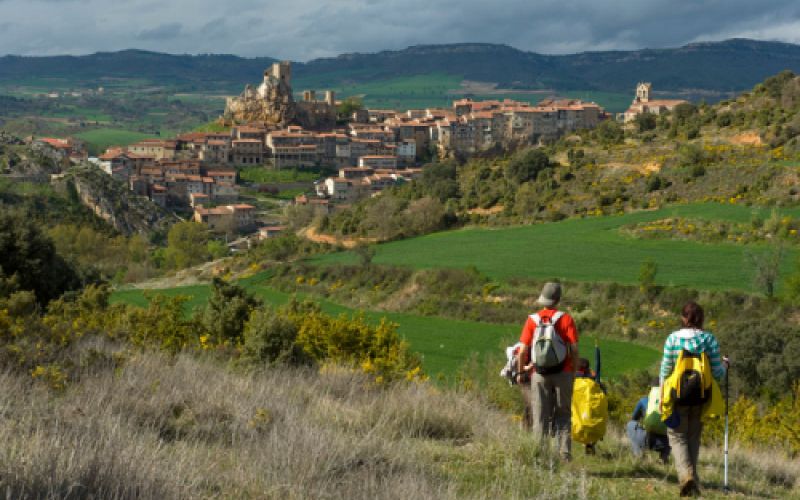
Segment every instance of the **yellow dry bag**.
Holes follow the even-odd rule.
[[[608,418],[608,400],[600,385],[591,378],[583,377],[577,377],[574,383],[571,412],[572,416],[572,439],[583,444],[594,444],[605,436]]]

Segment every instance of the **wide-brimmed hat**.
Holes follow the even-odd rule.
[[[561,298],[562,290],[560,283],[554,282],[547,282],[544,286],[537,300],[537,303],[542,306],[547,307],[553,306],[559,302]]]

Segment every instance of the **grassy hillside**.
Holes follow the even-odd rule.
[[[179,86],[187,90],[238,87],[240,82],[259,74],[276,60],[269,58],[244,58],[228,55],[172,55],[139,50],[125,50],[118,52],[100,52],[85,56],[26,57],[8,55],[0,58],[0,80],[43,88],[56,89],[67,89],[77,86],[120,85],[120,79],[124,85]]]
[[[409,342],[411,349],[423,356],[423,367],[428,375],[435,376],[440,373],[451,380],[466,361],[473,355],[483,358],[486,354],[497,355],[507,345],[513,344],[518,337],[524,317],[520,318],[520,325],[502,325],[383,311],[363,311],[369,321],[377,324],[384,318],[399,325],[398,332]],[[616,340],[600,339],[605,376],[614,377],[628,371],[651,367],[659,361],[659,352],[651,348]],[[210,286],[198,285],[147,292],[171,296],[182,295],[191,298],[186,304],[187,311],[205,306],[210,294]],[[246,288],[268,304],[283,305],[290,299],[290,295],[261,284],[261,279],[257,278],[243,281]],[[143,290],[117,291],[112,297],[112,302],[122,302],[147,307],[148,301]],[[356,315],[356,311],[332,302],[315,298],[325,313]],[[581,344],[587,354],[591,349],[594,339],[586,336]]]
[[[746,264],[746,246],[724,243],[710,244],[688,241],[634,239],[621,233],[618,228],[630,224],[675,216],[691,217],[714,220],[748,221],[754,213],[764,214],[767,210],[741,206],[714,204],[696,204],[677,206],[651,211],[643,211],[617,216],[572,219],[554,223],[498,229],[474,228],[438,233],[376,246],[375,262],[416,268],[449,267],[461,268],[472,266],[493,279],[505,280],[517,276],[636,284],[641,263],[649,259],[658,265],[657,282],[664,285],[685,286],[700,289],[724,289],[753,290],[751,273]],[[350,252],[321,256],[316,262],[323,263],[355,262],[355,255]],[[786,253],[785,265],[792,261],[797,252]],[[800,210],[794,209],[787,213],[800,214]]]
[[[508,415],[489,408],[483,400],[470,394],[438,389],[426,383],[377,387],[367,376],[330,366],[321,373],[285,368],[268,368],[256,373],[230,370],[210,360],[184,355],[172,358],[153,353],[125,356],[124,365],[95,363],[86,368],[79,382],[56,395],[28,376],[2,372],[0,438],[5,444],[0,452],[0,487],[9,498],[385,498],[396,499],[529,498],[675,498],[678,487],[673,468],[658,464],[653,456],[635,461],[614,427],[598,446],[598,456],[588,458],[577,445],[573,464],[562,465],[534,443]],[[797,496],[798,463],[734,448],[731,457],[731,486],[736,498],[785,498]],[[720,446],[714,443],[701,451],[700,473],[705,498],[723,498]],[[94,359],[101,359],[116,347],[101,343],[90,346]]]
[[[107,148],[113,145],[126,146],[137,141],[153,137],[149,134],[128,130],[105,128],[99,128],[75,135],[88,143],[93,154],[100,154]]]

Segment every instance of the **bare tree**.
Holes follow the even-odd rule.
[[[753,283],[756,288],[760,290],[769,298],[773,298],[780,275],[780,267],[785,253],[785,249],[782,242],[777,242],[773,246],[762,252],[751,251],[745,252],[745,256],[754,270],[753,279]]]

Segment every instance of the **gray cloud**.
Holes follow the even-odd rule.
[[[165,23],[151,29],[145,29],[138,33],[135,37],[136,40],[147,41],[153,40],[162,41],[173,39],[180,36],[182,29],[182,25],[179,23]]]
[[[74,54],[134,48],[180,53],[231,53],[249,56],[264,55],[302,60],[348,52],[371,52],[419,44],[469,42],[505,43],[521,49],[547,53],[562,53],[595,50],[672,47],[699,40],[714,40],[740,36],[800,43],[800,2],[789,0],[612,0],[601,2],[594,0],[498,0],[490,3],[484,0],[301,0],[174,0],[166,3],[161,0],[0,0],[0,18],[8,27],[0,32],[0,51],[19,54]]]

